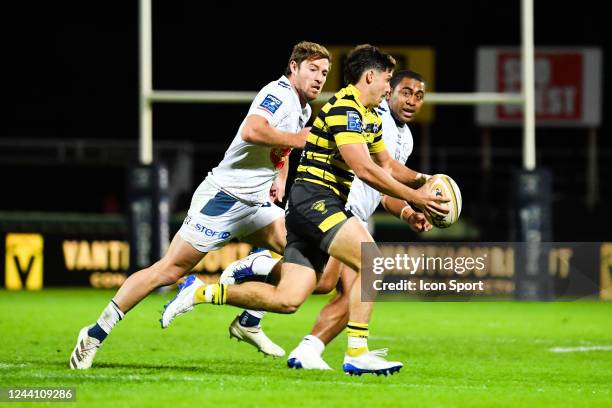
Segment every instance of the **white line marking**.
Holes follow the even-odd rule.
[[[6,369],[20,367],[25,367],[29,365],[30,364],[24,363],[15,364],[11,363],[0,363],[0,369]]]
[[[602,346],[589,346],[567,347],[554,347],[548,350],[551,352],[558,353],[578,352],[599,351],[612,351],[612,345],[604,345]]]

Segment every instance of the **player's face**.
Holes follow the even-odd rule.
[[[373,106],[378,106],[382,101],[386,97],[390,91],[390,80],[392,76],[392,71],[383,71],[373,70],[372,82],[370,87],[372,96],[374,102]]]
[[[405,123],[412,121],[414,117],[421,108],[424,102],[425,92],[425,84],[418,80],[412,78],[404,77],[391,92],[388,102],[390,108],[396,118]]]
[[[302,61],[295,72],[295,84],[299,94],[307,101],[311,101],[319,97],[326,81],[330,66],[328,59],[324,58],[323,59],[309,60]]]

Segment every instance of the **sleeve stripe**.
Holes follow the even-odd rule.
[[[367,144],[366,141],[361,133],[351,132],[343,132],[335,134],[335,139],[338,146],[346,144]]]
[[[307,138],[307,142],[317,146],[322,147],[328,149],[332,149],[336,147],[336,143],[333,141],[328,140],[324,137],[319,136],[314,134],[310,132]]]
[[[378,141],[380,142],[373,143],[369,146],[369,150],[370,154],[380,153],[386,149],[386,146],[383,140]]]

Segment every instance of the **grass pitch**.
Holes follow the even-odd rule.
[[[390,359],[403,361],[405,365],[399,375],[348,377],[340,369],[347,335],[342,334],[328,347],[323,356],[336,371],[324,372],[289,370],[284,359],[265,358],[248,345],[228,340],[227,327],[238,310],[230,307],[199,306],[192,313],[179,317],[166,331],[159,328],[159,311],[171,294],[151,296],[130,313],[116,328],[99,351],[93,369],[85,371],[68,370],[68,359],[80,328],[96,319],[114,293],[109,291],[72,289],[68,290],[47,290],[37,293],[0,291],[0,387],[76,387],[77,403],[0,403],[10,407],[23,406],[149,407],[304,406],[328,407],[417,406],[612,406],[612,303],[595,302],[539,303],[489,302],[453,303],[429,302],[377,302],[371,327],[370,348],[390,347]],[[328,298],[315,295],[293,316],[267,314],[263,323],[267,333],[289,352],[309,330],[316,313]]]

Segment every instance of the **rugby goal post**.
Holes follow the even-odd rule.
[[[521,40],[522,86],[521,93],[476,92],[472,93],[446,93],[432,92],[427,95],[427,104],[466,105],[491,104],[504,104],[523,105],[522,172],[519,172],[514,185],[517,187],[518,204],[516,210],[516,221],[518,225],[518,240],[531,241],[536,243],[547,239],[546,222],[534,223],[534,218],[544,214],[550,215],[549,202],[538,201],[538,193],[545,196],[545,200],[549,200],[551,194],[543,190],[550,187],[550,178],[536,173],[535,110],[535,66],[534,43],[534,19],[533,0],[521,0]],[[153,166],[153,142],[152,103],[211,103],[222,104],[251,103],[257,92],[245,91],[195,91],[153,90],[152,77],[152,0],[139,0],[139,68],[140,72],[139,101],[139,162],[144,166]],[[546,271],[537,271],[518,272],[514,279],[517,285],[516,296],[522,299],[548,299],[549,284],[546,280]],[[325,101],[331,97],[332,93],[323,93],[320,98]],[[541,262],[530,263],[537,265]]]
[[[140,138],[139,159],[141,163],[147,165],[153,163],[152,103],[215,103],[220,104],[251,103],[257,92],[245,91],[188,91],[154,90],[152,80],[152,0],[139,0],[140,27],[139,32],[139,59],[140,81],[139,104],[139,125]],[[486,104],[514,104],[523,106],[523,169],[534,170],[536,166],[535,157],[535,90],[533,0],[521,0],[521,35],[522,41],[521,52],[523,80],[521,93],[485,93],[481,92],[469,93],[427,93],[427,104],[469,105]],[[323,93],[320,98],[325,101],[331,97],[332,93]]]

